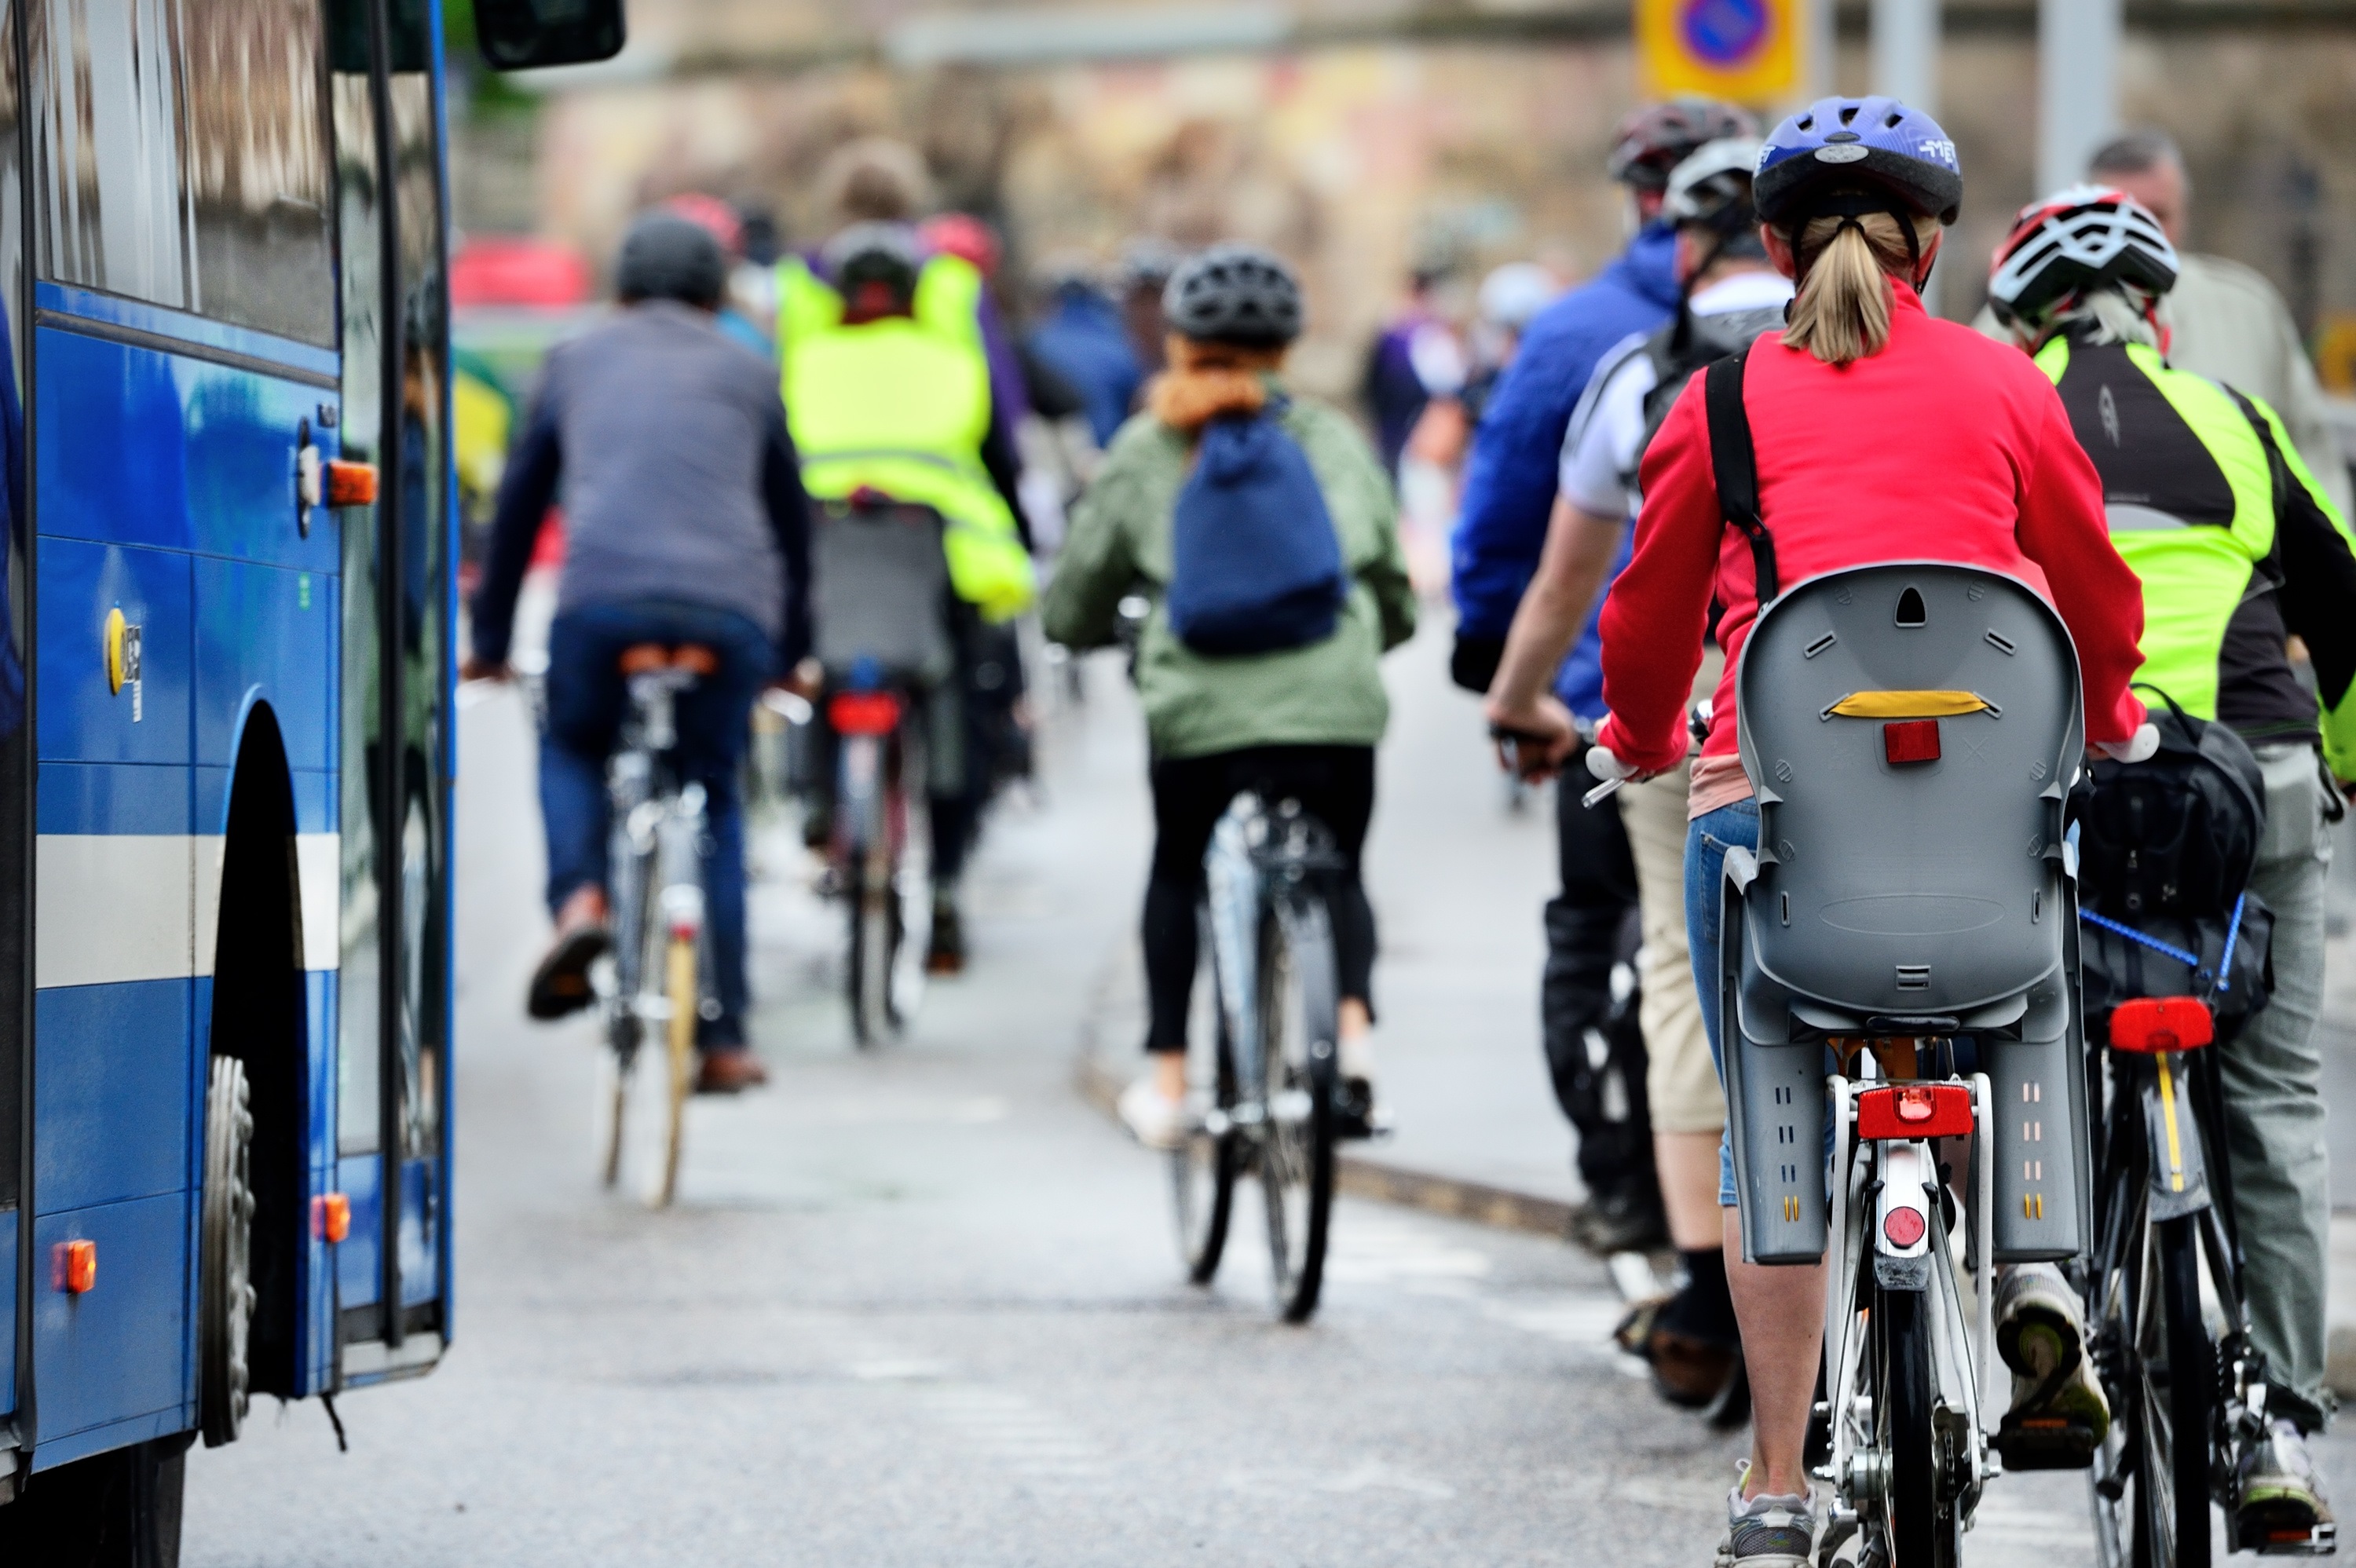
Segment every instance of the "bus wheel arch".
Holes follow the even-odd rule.
[[[300,1393],[302,1284],[308,1241],[305,1135],[309,1074],[294,803],[289,765],[277,720],[266,701],[257,701],[245,717],[232,772],[221,856],[207,1076],[203,1208],[200,1226],[198,1378],[199,1423],[209,1445],[234,1440],[252,1395]]]

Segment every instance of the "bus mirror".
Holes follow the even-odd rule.
[[[479,48],[487,64],[499,70],[586,63],[610,59],[623,48],[626,31],[622,0],[475,0],[473,11]]]

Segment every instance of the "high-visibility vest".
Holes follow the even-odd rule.
[[[1030,605],[1035,590],[1032,566],[1011,511],[980,460],[991,417],[989,368],[978,316],[981,281],[979,272],[961,259],[937,255],[920,272],[912,315],[845,325],[842,297],[796,257],[784,261],[778,270],[778,338],[783,397],[806,487],[819,500],[841,500],[864,488],[935,509],[945,520],[944,545],[953,590],[993,622],[1011,618]]]

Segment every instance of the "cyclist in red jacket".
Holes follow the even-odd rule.
[[[1752,191],[1772,261],[1799,286],[1783,332],[1762,336],[1748,350],[1743,399],[1756,449],[1759,504],[1783,585],[1848,566],[1927,558],[2004,571],[2043,591],[2068,624],[2081,657],[2088,740],[2130,758],[2157,743],[2127,684],[2139,661],[2141,587],[2108,543],[2102,486],[2050,381],[1965,326],[1931,318],[1918,297],[1963,192],[1952,142],[1928,116],[1882,97],[1824,100],[1779,125],[1762,153]],[[1643,777],[1676,766],[1688,748],[1686,704],[1714,601],[1727,665],[1692,781],[1687,865],[1688,923],[1697,965],[1718,952],[1719,886],[1726,848],[1757,845],[1758,809],[1738,753],[1734,673],[1759,610],[1751,541],[1727,522],[1716,489],[1699,378],[1679,398],[1644,457],[1635,550],[1601,614],[1606,720],[1589,763],[1599,777]],[[1729,1159],[1720,1154],[1727,1261],[1754,1399],[1754,1450],[1747,1476],[1732,1495],[1722,1563],[1783,1568],[1811,1562],[1815,1520],[1801,1456],[1823,1330],[1824,1269],[1743,1265]],[[1719,1049],[1715,975],[1699,981],[1714,1051]]]

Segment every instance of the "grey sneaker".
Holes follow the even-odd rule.
[[[1718,1547],[1717,1568],[1811,1568],[1817,1525],[1811,1497],[1804,1495],[1762,1495],[1744,1500],[1740,1482],[1728,1495],[1729,1531]]]
[[[1996,1339],[1999,1354],[2014,1375],[2010,1408],[2002,1421],[1994,1445],[2012,1470],[2086,1467],[2107,1433],[2110,1418],[2105,1398],[2086,1354],[2082,1305],[2067,1279],[2050,1263],[2008,1267],[1997,1285]]]
[[[2336,1527],[2303,1436],[2289,1420],[2277,1419],[2243,1455],[2235,1488],[2233,1533],[2237,1547],[2266,1554],[2322,1554],[2335,1550]]]

